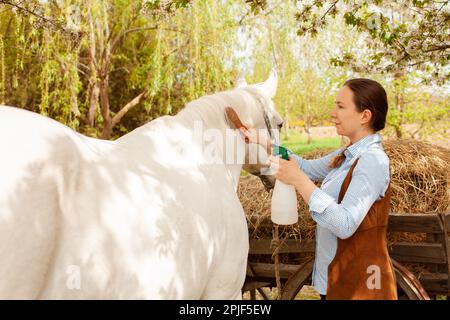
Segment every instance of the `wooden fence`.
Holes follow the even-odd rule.
[[[417,279],[429,295],[441,295],[450,296],[450,243],[449,239],[450,225],[450,213],[402,214],[396,214],[390,213],[388,233],[403,232],[425,234],[426,242],[395,242],[389,245],[390,257],[401,265],[419,264],[425,266],[428,271],[419,273]],[[252,262],[251,255],[272,255],[271,239],[251,239],[250,244],[249,261],[246,280],[243,290],[251,291],[253,298],[256,290],[263,294],[262,287],[275,287],[275,265],[271,263],[264,263]],[[301,264],[279,264],[280,276],[283,286],[282,299],[292,299],[310,278],[313,265],[313,260],[308,260]],[[299,254],[304,253],[315,254],[315,240],[309,240],[298,241],[294,239],[285,240],[279,251],[280,254],[287,253]],[[396,281],[410,299],[415,297],[414,291],[405,282],[403,278],[399,273]]]

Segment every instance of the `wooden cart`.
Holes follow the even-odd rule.
[[[450,212],[445,213],[409,214],[390,214],[389,225],[389,232],[406,232],[426,234],[426,242],[415,243],[411,242],[395,242],[388,247],[395,269],[400,298],[419,299],[428,299],[437,295],[450,296],[450,243],[449,239],[450,225]],[[282,286],[281,299],[294,299],[304,285],[310,283],[313,264],[313,256],[315,249],[315,240],[309,240],[299,241],[292,239],[283,242],[277,253],[281,254],[286,253],[296,254],[309,253],[312,258],[299,264],[278,264],[280,279]],[[258,290],[265,300],[269,298],[261,288],[266,287],[276,287],[275,263],[264,263],[252,262],[252,256],[272,255],[271,239],[251,239],[250,244],[249,261],[247,271],[247,277],[242,291],[250,291],[250,296],[254,299]],[[417,263],[425,265],[429,271],[421,273],[417,278],[403,264]]]

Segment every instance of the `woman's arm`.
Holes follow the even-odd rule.
[[[339,205],[330,195],[318,188],[313,191],[308,202],[312,218],[320,225],[330,230],[339,238],[344,239],[353,235],[365,217],[370,208],[379,197],[384,194],[389,183],[389,160],[385,154],[381,152],[367,152],[361,156],[353,172],[352,179],[344,197]]]
[[[288,149],[289,155],[296,161],[298,165],[305,174],[311,179],[316,181],[320,181],[324,179],[326,175],[330,172],[331,168],[328,167],[328,165],[332,159],[342,151],[339,149],[321,158],[313,160],[308,160],[301,157],[297,155]],[[270,139],[266,136],[260,135],[257,130],[249,126],[246,126],[250,129],[241,128],[240,131],[249,143],[255,143],[260,145],[266,149],[267,154],[272,155],[272,148],[277,145],[271,143]]]

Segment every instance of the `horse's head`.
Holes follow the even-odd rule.
[[[264,134],[274,143],[280,143],[279,133],[283,123],[283,120],[276,110],[273,101],[276,92],[278,80],[276,71],[272,70],[267,80],[261,83],[250,85],[247,84],[243,76],[239,76],[236,82],[236,90],[243,90],[252,98],[253,102],[246,104],[246,116],[243,120],[246,124],[250,124],[262,134]],[[266,162],[268,155],[264,148],[258,145],[252,144],[246,145],[246,157],[243,169],[248,172],[259,177],[263,183],[267,191],[273,188],[275,180],[274,176],[268,173]]]

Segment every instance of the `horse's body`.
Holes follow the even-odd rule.
[[[201,98],[175,116],[159,118],[113,142],[88,138],[51,119],[24,110],[0,106],[0,298],[50,299],[65,298],[235,299],[241,297],[241,288],[245,278],[248,249],[248,233],[244,213],[236,193],[237,184],[242,165],[209,164],[204,161],[201,144],[193,138],[192,122],[200,118],[206,128],[217,128],[223,131],[227,125],[220,110],[232,102],[240,114],[245,114],[252,95],[241,90]]]

